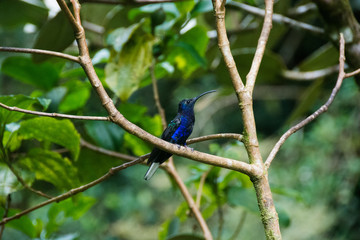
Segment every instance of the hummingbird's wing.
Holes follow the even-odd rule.
[[[181,121],[180,117],[175,117],[168,125],[161,136],[161,140],[162,139],[169,142],[173,142],[172,136],[178,128],[180,125]],[[150,164],[154,162],[162,163],[166,161],[172,154],[164,151],[155,147],[152,151],[149,158],[147,162],[147,164]]]
[[[167,127],[164,131],[161,137],[163,140],[171,142],[173,134],[174,134],[179,127],[181,123],[181,118],[177,116],[169,123]]]

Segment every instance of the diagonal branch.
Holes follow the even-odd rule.
[[[275,145],[271,151],[265,163],[265,167],[268,169],[280,148],[289,137],[300,129],[314,120],[323,113],[327,111],[329,107],[332,103],[341,86],[344,79],[346,75],[344,71],[345,59],[345,43],[344,38],[342,32],[340,35],[340,44],[339,67],[339,72],[336,84],[332,91],[330,96],[326,103],[322,105],[319,109],[302,121],[294,126],[284,133]]]
[[[35,49],[24,48],[6,47],[0,47],[0,52],[18,52],[23,53],[38,54],[45,55],[62,58],[65,59],[78,63],[80,63],[80,61],[78,57],[67,54],[66,54],[59,52],[51,51],[47,50]]]
[[[325,33],[324,29],[315,26],[302,22],[289,18],[280,14],[278,14],[274,13],[272,19],[274,23],[282,24],[286,24],[292,27],[293,27],[305,30],[311,32],[315,34],[323,34]],[[229,1],[226,6],[237,8],[258,16],[263,17],[265,16],[266,12],[265,10],[255,7],[242,3],[233,1]]]
[[[18,213],[10,217],[3,218],[0,222],[0,225],[3,225],[11,221],[19,218],[22,216],[42,207],[52,203],[54,202],[58,202],[66,199],[74,195],[84,191],[104,181],[116,173],[122,170],[142,162],[147,158],[147,154],[142,156],[130,162],[125,163],[116,167],[111,168],[106,174],[99,178],[89,183],[84,185],[77,188],[72,189],[69,191],[56,197],[54,197],[37,205],[36,205]]]
[[[265,0],[265,10],[264,21],[261,33],[259,38],[258,43],[254,57],[252,63],[250,70],[247,76],[246,77],[246,87],[249,92],[252,94],[256,79],[265,50],[272,26],[273,4],[274,0]]]
[[[4,104],[0,102],[0,107],[4,108],[10,111],[14,111],[23,113],[41,116],[51,117],[58,118],[74,119],[81,120],[86,120],[105,121],[110,121],[110,118],[108,117],[94,116],[84,116],[72,115],[56,113],[50,113],[35,111],[23,109],[16,107],[11,107]]]

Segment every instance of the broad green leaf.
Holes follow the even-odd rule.
[[[175,217],[173,218],[168,220],[164,223],[162,224],[161,229],[162,227],[161,231],[159,231],[158,235],[158,239],[161,240],[166,240],[168,236],[173,236],[178,233],[180,225],[180,221],[179,218]]]
[[[183,1],[175,2],[176,7],[180,13],[181,14],[186,14],[190,12],[194,7],[195,5],[195,1],[191,0],[193,1]]]
[[[144,22],[140,22],[132,25],[126,28],[119,28],[110,33],[107,38],[107,44],[111,45],[114,49],[115,51],[120,52],[125,44],[129,41],[132,36],[136,31],[142,24]]]
[[[20,218],[9,222],[6,225],[6,227],[9,227],[20,231],[27,235],[27,236],[31,238],[35,238],[37,234],[37,230],[35,226],[32,222],[30,218],[26,215],[25,215]],[[8,216],[12,216],[20,212],[20,210],[14,209],[9,209]],[[0,215],[3,216],[4,212],[4,208],[0,208]]]
[[[252,189],[247,189],[240,187],[230,187],[227,192],[228,203],[233,206],[241,206],[252,212],[257,213],[258,211],[257,201],[255,191]]]
[[[48,90],[52,88],[56,84],[59,79],[60,69],[61,71],[61,65],[57,64],[56,65],[49,62],[47,62],[40,64],[35,64],[29,57],[13,56],[15,57],[10,57],[5,60],[2,65],[1,69],[3,73],[15,79],[24,83],[33,85],[40,88],[44,90]]]
[[[77,195],[77,196],[65,200],[51,206],[48,212],[48,217],[49,221],[46,225],[46,231],[48,235],[58,230],[59,227],[65,222],[66,218],[71,218],[77,221],[81,217],[95,204],[96,200],[95,198],[90,197],[82,195]]]
[[[31,23],[35,25],[40,26],[46,21],[48,14],[48,10],[45,5],[40,6],[33,4],[29,1],[28,2],[17,0],[0,0],[0,26],[5,28],[14,27],[27,23]]]
[[[107,149],[114,150],[119,150],[119,149],[122,144],[124,136],[125,131],[121,128],[115,124],[110,122],[96,121],[89,121],[85,123],[85,128],[89,136],[95,141],[97,145]]]
[[[60,11],[55,17],[51,19],[43,26],[42,26],[34,45],[33,48],[38,49],[52,50],[53,51],[61,52],[65,49],[75,40],[74,36],[74,32],[69,21],[63,12],[64,11]],[[35,62],[41,62],[51,57],[47,55],[33,54],[32,57]]]
[[[9,95],[7,96],[0,96],[0,102],[11,107],[16,107],[29,110],[32,110],[34,105],[36,104],[40,104],[43,108],[43,110],[47,108],[49,101],[42,98],[35,98],[22,95]],[[18,121],[26,114],[20,112],[12,111],[0,107],[0,123],[9,123]]]
[[[304,71],[310,71],[317,70],[336,65],[338,62],[338,54],[339,56],[338,49],[337,49],[330,43],[329,43],[319,48],[315,51],[309,56],[298,66],[299,70]]]
[[[23,188],[23,187],[20,182],[19,183],[16,177],[6,165],[2,164],[0,164],[0,202],[4,202],[8,194],[15,192]]]
[[[152,148],[143,141],[137,137],[126,132],[124,135],[124,142],[123,146],[126,148],[131,149],[131,150],[136,156],[140,156],[150,152]]]
[[[192,16],[196,16],[203,13],[212,12],[213,10],[213,6],[211,1],[198,1],[194,7],[191,12]]]
[[[21,145],[21,141],[22,139],[18,137],[17,129],[18,130],[20,126],[20,124],[16,123],[11,123],[6,125],[5,126],[5,130],[2,141],[3,141],[3,147],[4,145],[5,149],[9,149],[12,152],[19,148]]]
[[[204,240],[204,238],[200,236],[192,234],[188,233],[190,234],[182,234],[174,236],[172,236],[166,239],[169,240]]]
[[[38,180],[42,180],[51,183],[55,186],[60,190],[68,190],[79,185],[79,180],[77,174],[77,169],[68,158],[64,158],[58,153],[37,148],[35,148],[30,150],[28,154],[23,158],[19,160],[19,164],[35,174],[35,178]]]
[[[91,87],[88,82],[84,82],[77,80],[70,80],[65,83],[64,86],[66,86],[68,90],[65,96],[62,100],[59,106],[59,110],[62,112],[69,112],[81,108],[85,105],[87,101],[90,96],[90,87]]]
[[[74,160],[78,159],[77,158],[79,153],[80,135],[79,135],[71,121],[67,120],[59,120],[51,118],[45,117],[40,117],[31,119],[22,122],[19,130],[19,134],[25,139],[36,139],[40,141],[48,141],[62,146],[68,149],[71,153]]]
[[[126,101],[130,97],[132,93],[138,89],[145,73],[148,69],[151,63],[152,59],[152,47],[154,42],[153,38],[147,35],[136,37],[131,43],[127,44],[113,61],[107,64],[105,68],[106,83],[107,83],[109,87],[121,100]]]
[[[185,78],[189,77],[197,68],[201,67],[206,68],[205,52],[207,47],[208,41],[207,32],[205,28],[200,26],[196,26],[182,35],[180,37],[178,41],[174,43],[174,45],[169,54],[168,59],[169,62],[176,65],[183,74]]]

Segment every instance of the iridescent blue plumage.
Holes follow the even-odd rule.
[[[194,106],[197,100],[204,95],[210,93],[215,92],[215,90],[211,90],[204,93],[194,98],[190,99],[184,99],[179,103],[178,112],[175,118],[172,120],[164,131],[161,137],[164,140],[176,144],[181,145],[185,145],[186,141],[192,132],[195,121],[194,110]],[[155,172],[159,165],[166,161],[172,154],[164,151],[157,148],[154,148],[151,153],[147,163],[151,164],[148,170],[145,175],[145,180],[149,180]]]

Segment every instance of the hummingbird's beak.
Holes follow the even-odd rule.
[[[195,102],[201,97],[209,93],[216,92],[216,90],[212,90],[205,92],[194,98],[193,99],[194,103]]]

